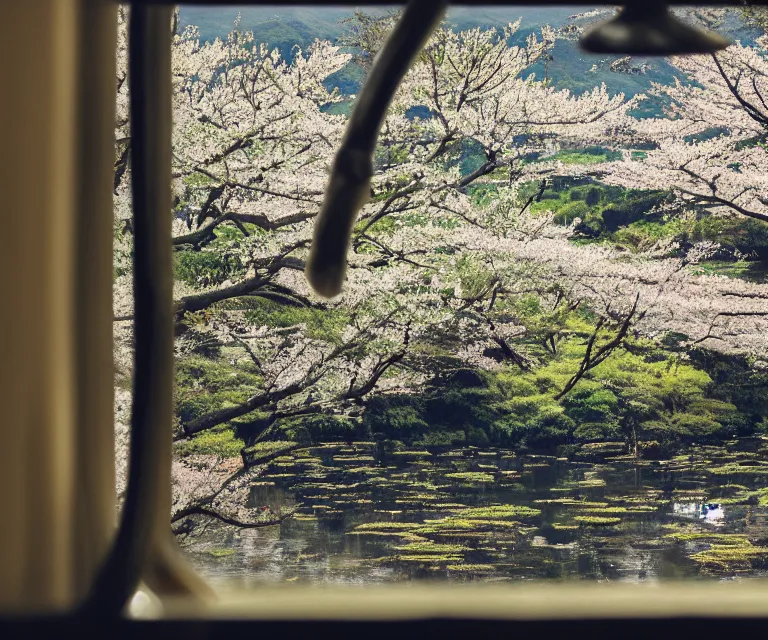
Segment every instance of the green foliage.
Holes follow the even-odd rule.
[[[198,287],[207,287],[219,284],[228,279],[236,280],[245,274],[245,269],[238,259],[215,242],[202,251],[196,251],[186,250],[177,252],[174,256],[174,274],[176,278],[191,286]]]
[[[682,249],[703,241],[717,242],[721,246],[720,253],[726,256],[741,255],[751,260],[734,265],[733,257],[726,263],[704,263],[700,268],[702,273],[720,273],[759,281],[765,277],[765,270],[756,260],[764,261],[768,259],[768,223],[738,216],[729,217],[713,216],[703,211],[693,218],[664,214],[664,205],[671,203],[671,195],[664,191],[641,192],[594,183],[583,185],[565,184],[560,189],[551,187],[544,191],[539,200],[531,204],[532,213],[548,211],[554,212],[554,222],[568,226],[578,217],[581,221],[575,231],[588,238],[606,240],[633,251],[646,250],[662,240],[678,243]],[[520,193],[521,203],[537,193],[539,183],[530,183],[522,186]]]
[[[606,196],[606,190],[600,186],[594,185],[589,186],[575,187],[570,189],[569,196],[572,201],[583,201],[588,207],[593,207],[599,204]]]
[[[590,211],[578,226],[578,232],[587,236],[590,237],[596,238],[602,235],[605,230],[605,224],[601,213],[597,211]]]
[[[214,179],[204,173],[194,172],[183,177],[183,182],[185,186],[193,188],[198,187],[204,187],[212,185],[216,183]]]
[[[566,415],[562,406],[549,394],[536,393],[528,396],[513,396],[498,404],[500,416],[494,425],[494,431],[497,438],[507,445],[523,445],[536,448],[549,449],[568,441],[576,425],[570,417]]]
[[[619,416],[619,399],[615,393],[609,389],[605,388],[598,382],[588,380],[575,388],[569,395],[564,398],[563,405],[569,417],[578,425],[574,431],[574,436],[580,440],[593,440],[614,439],[621,436],[621,426]]]
[[[768,257],[768,223],[757,220],[734,216],[730,217],[714,216],[702,211],[694,218],[662,213],[672,197],[665,191],[642,192],[593,183],[584,185],[566,185],[561,189],[549,187],[531,207],[531,212],[553,211],[555,223],[569,225],[578,217],[581,221],[576,231],[585,237],[606,240],[633,251],[646,250],[662,240],[676,243],[683,249],[697,243],[707,241],[717,242],[721,246],[720,253],[726,256],[740,255],[747,257],[749,261],[708,262],[700,266],[701,273],[719,273],[759,281],[765,278],[764,262]],[[525,201],[537,192],[538,183],[530,183],[521,187],[520,200]]]
[[[202,454],[211,455],[215,455],[228,458],[240,456],[241,450],[245,445],[244,441],[236,438],[234,430],[225,426],[219,426],[201,433],[192,439],[183,441],[176,445],[176,452],[180,455]]]
[[[768,223],[756,220],[732,217],[715,217],[707,216],[695,221],[686,233],[681,233],[681,241],[698,242],[706,240],[716,241],[724,248],[763,259],[768,258]]]
[[[342,332],[347,323],[348,318],[343,310],[328,310],[320,308],[311,308],[295,305],[289,305],[267,299],[257,298],[245,314],[249,323],[258,326],[266,325],[283,328],[304,325],[308,336],[312,338],[317,338],[336,343],[340,342]]]
[[[575,184],[572,180],[562,184],[559,189],[556,180],[554,185],[543,192],[539,200],[531,204],[531,211],[535,213],[550,211],[554,213],[554,221],[559,224],[570,225],[578,217],[581,221],[575,231],[587,237],[594,238],[607,237],[634,224],[647,224],[658,221],[660,214],[653,212],[670,197],[664,191],[646,192],[636,191],[589,182],[585,184]],[[531,183],[522,187],[519,200],[525,201],[537,192],[537,183]],[[627,241],[627,238],[618,237],[616,241]],[[643,227],[632,232],[637,234]]]
[[[243,457],[251,465],[270,460],[297,447],[298,443],[294,441],[284,440],[266,440],[250,445],[242,451]]]
[[[181,422],[188,422],[209,412],[241,403],[257,392],[261,385],[261,377],[246,364],[235,366],[221,359],[213,359],[200,356],[191,356],[178,361],[176,372],[176,413]]]
[[[495,405],[501,416],[494,426],[507,436],[509,442],[548,447],[573,441],[611,440],[621,437],[629,444],[650,439],[675,441],[731,434],[746,427],[745,416],[731,403],[709,397],[712,385],[708,374],[688,364],[670,360],[661,350],[637,343],[638,354],[622,349],[592,370],[559,402],[553,398],[576,369],[583,353],[583,347],[577,340],[559,345],[559,354],[534,372],[509,371],[497,378],[503,400]]]
[[[565,225],[569,225],[577,218],[584,220],[588,216],[590,209],[589,205],[584,201],[578,199],[567,203],[560,207],[554,217],[554,221],[559,224]]]
[[[438,431],[431,431],[422,435],[412,443],[416,446],[454,446],[466,443],[467,434],[463,431],[448,431],[440,430]]]
[[[406,395],[402,396],[374,396],[369,400],[364,417],[364,422],[367,428],[373,433],[385,434],[390,437],[399,439],[413,437],[429,430],[430,426],[424,418],[424,407],[421,398]]]
[[[564,150],[560,151],[546,160],[554,160],[559,161],[565,164],[594,164],[621,159],[621,152],[613,151],[600,147],[586,147],[586,148],[575,150]]]
[[[476,259],[466,257],[462,257],[456,262],[456,267],[461,284],[463,295],[466,298],[474,298],[479,296],[489,288],[492,282],[493,272],[485,265],[481,263]]]
[[[735,357],[704,350],[693,350],[690,354],[692,362],[707,372],[713,380],[710,396],[715,400],[723,401],[728,406],[734,406],[739,413],[727,412],[724,417],[729,423],[731,432],[735,435],[749,435],[752,425],[758,425],[768,417],[768,370],[754,368],[749,358]]]
[[[641,251],[651,247],[662,239],[674,240],[686,223],[680,219],[675,219],[668,222],[658,222],[643,220],[635,222],[625,227],[620,228],[612,234],[611,239],[614,243],[624,248],[636,251]]]
[[[758,281],[765,275],[759,271],[759,264],[755,260],[766,260],[768,256],[768,223],[752,219],[702,215],[697,218],[672,217],[668,218],[644,218],[616,228],[609,238],[615,243],[636,250],[643,250],[649,248],[662,238],[676,242],[684,247],[700,242],[707,241],[717,242],[720,246],[720,253],[726,256],[739,255],[748,256],[752,262],[734,263],[733,258],[727,262],[709,262],[699,266],[702,273],[721,273]]]
[[[511,367],[469,378],[458,374],[438,382],[426,394],[369,398],[363,420],[369,433],[424,445],[487,444],[524,447],[551,451],[580,442],[623,441],[630,450],[651,452],[680,443],[751,434],[760,419],[735,406],[730,396],[712,396],[717,391],[708,372],[647,340],[632,339],[584,376],[564,398],[555,398],[577,370],[583,357],[586,338],[593,332],[595,319],[586,311],[563,311],[559,316],[543,308],[535,296],[518,298],[514,309],[536,340],[557,328],[556,352],[540,350],[538,365],[526,371]],[[608,334],[597,338],[596,348],[610,338]],[[644,447],[653,440],[654,447]]]
[[[314,415],[282,421],[278,428],[279,432],[289,439],[307,443],[313,442],[332,441],[340,440],[345,441],[360,440],[366,437],[365,426],[360,422],[344,416],[328,415]]]
[[[623,200],[611,203],[603,208],[601,214],[606,231],[613,232],[622,227],[649,217],[651,211],[665,202],[670,196],[666,193],[661,191],[651,192],[634,192],[629,191]]]

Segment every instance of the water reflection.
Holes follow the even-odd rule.
[[[718,527],[723,525],[725,521],[725,508],[721,505],[717,503],[673,503],[672,508],[673,514],[706,521],[706,522]]]
[[[192,559],[214,584],[245,587],[271,582],[340,582],[359,585],[400,580],[458,580],[505,581],[527,579],[618,581],[635,582],[687,578],[759,577],[768,574],[768,460],[764,441],[731,443],[727,448],[704,447],[669,461],[645,461],[624,457],[618,447],[593,447],[567,458],[519,454],[509,450],[472,448],[392,451],[370,443],[323,445],[295,451],[271,462],[251,491],[251,506],[277,510],[298,504],[296,515],[278,526],[239,532],[223,525],[213,525],[186,545]]]

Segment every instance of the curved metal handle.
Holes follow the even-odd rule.
[[[411,0],[378,55],[371,72],[359,94],[348,123],[344,139],[335,159],[322,207],[315,224],[314,235],[305,272],[308,281],[317,293],[328,298],[340,294],[345,276],[347,263],[346,258],[354,224],[358,214],[370,197],[370,179],[373,173],[372,158],[379,131],[393,96],[411,64],[443,17],[448,3],[444,0]]]

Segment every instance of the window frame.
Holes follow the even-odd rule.
[[[171,623],[174,632],[185,630],[188,623],[215,633],[244,631],[257,621],[264,632],[357,634],[377,629],[413,637],[429,632],[456,636],[471,632],[496,633],[514,626],[516,633],[617,633],[639,635],[703,631],[716,632],[729,631],[737,618],[740,629],[763,626],[768,616],[768,581],[746,585],[661,584],[650,589],[629,585],[532,585],[509,587],[400,586],[384,589],[367,585],[364,596],[338,587],[318,593],[304,587],[266,587],[206,606],[188,597],[162,597],[163,611],[135,611],[137,617],[164,619],[151,624],[139,621],[120,623],[132,631],[159,635]],[[359,6],[354,0],[286,0],[282,2],[188,0],[187,6],[246,5],[291,6],[300,5]],[[543,5],[560,6],[585,6],[581,1],[545,0],[534,3],[486,0],[480,3],[465,0],[452,3],[457,5],[520,6]],[[670,6],[744,6],[737,0],[714,2],[672,1]],[[169,0],[128,0],[120,4],[144,8],[176,5]],[[147,151],[148,167],[163,164],[150,156],[161,151],[162,146],[154,145]],[[401,5],[405,2],[367,0],[363,5]],[[623,5],[644,5],[643,0],[634,0]],[[152,199],[148,194],[139,207],[144,207]],[[150,51],[164,45],[146,43]],[[748,4],[767,5],[768,0]],[[167,378],[160,387],[167,388]],[[166,369],[159,377],[169,375]]]

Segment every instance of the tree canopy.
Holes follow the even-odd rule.
[[[705,350],[744,360],[751,372],[765,366],[768,323],[768,287],[762,282],[714,273],[710,265],[725,250],[718,240],[743,235],[726,253],[737,262],[764,250],[768,217],[766,41],[734,46],[718,55],[670,60],[691,81],[653,87],[670,105],[660,118],[638,118],[631,114],[648,96],[613,94],[603,85],[581,93],[560,89],[530,71],[565,34],[546,27],[517,46],[509,43],[521,22],[490,29],[438,30],[405,79],[392,104],[379,139],[371,195],[354,228],[344,293],[330,301],[314,296],[302,273],[330,165],[344,130],[349,98],[329,83],[354,57],[338,44],[319,40],[287,61],[248,32],[236,29],[225,38],[203,43],[192,26],[173,38],[173,215],[178,376],[177,403],[180,491],[177,514],[211,506],[225,494],[238,522],[247,520],[233,488],[244,487],[249,463],[244,449],[271,433],[310,438],[377,432],[430,442],[464,438],[545,447],[598,439],[623,439],[636,451],[640,441],[682,440],[746,432],[759,422],[727,398],[713,397],[711,375],[690,355]],[[119,420],[126,408],[126,383],[130,375],[130,141],[124,40],[120,40],[115,175],[115,301]],[[359,18],[344,43],[365,68],[392,17]],[[241,452],[245,468],[238,470],[220,466]],[[212,455],[195,466],[181,455]]]

